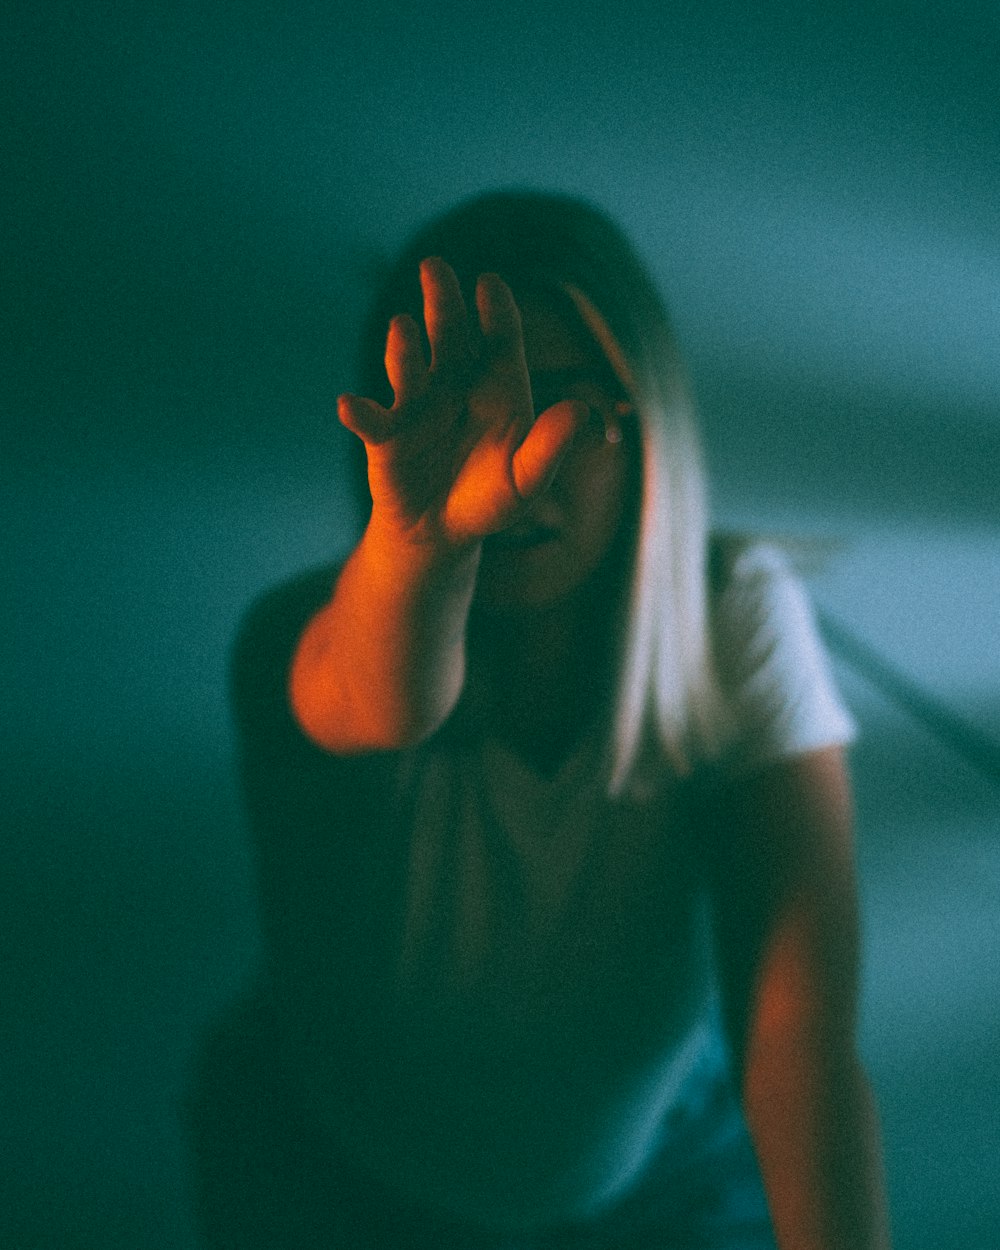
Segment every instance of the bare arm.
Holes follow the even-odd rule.
[[[548,482],[584,415],[581,406],[565,401],[534,417],[518,311],[509,289],[495,274],[480,277],[476,292],[478,326],[473,326],[453,270],[433,257],[420,266],[431,360],[425,360],[416,323],[408,316],[393,318],[388,331],[385,366],[395,396],[391,410],[362,397],[340,397],[339,419],[365,442],[373,507],[367,530],[339,576],[331,601],[307,625],[291,664],[290,701],[303,731],[318,744],[338,754],[398,748],[420,742],[444,721],[460,696],[465,674],[465,631],[484,537],[511,525]]]
[[[736,844],[719,863],[721,951],[731,1024],[742,1071],[744,1102],[781,1250],[884,1250],[889,1245],[876,1110],[855,1046],[859,943],[850,794],[841,749],[829,748],[772,765],[744,782],[734,796],[731,818]]]

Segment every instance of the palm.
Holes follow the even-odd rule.
[[[454,546],[472,543],[513,523],[529,501],[544,487],[574,433],[581,415],[574,403],[557,404],[535,419],[518,312],[509,288],[493,274],[481,277],[475,292],[481,338],[476,348],[466,306],[453,270],[445,262],[431,258],[421,266],[425,320],[431,348],[431,364],[425,362],[418,328],[411,317],[396,317],[390,325],[385,363],[395,399],[391,410],[359,397],[341,396],[340,419],[366,443],[373,512],[411,538]]]

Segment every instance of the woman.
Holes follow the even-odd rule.
[[[617,228],[592,207],[566,196],[495,193],[461,206],[419,233],[387,279],[368,338],[366,397],[342,395],[338,413],[363,450],[370,508],[362,537],[345,563],[279,588],[250,614],[236,649],[234,693],[249,811],[257,837],[266,959],[259,985],[208,1048],[197,1105],[203,1215],[214,1243],[370,1247],[766,1247],[857,1250],[886,1245],[874,1107],[856,1054],[857,924],[849,794],[842,755],[853,728],[832,686],[801,590],[776,550],[709,539],[697,437],[669,323],[650,279]],[[389,390],[375,365],[381,340]]]

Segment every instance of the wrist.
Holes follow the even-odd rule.
[[[398,571],[409,570],[419,574],[437,574],[456,577],[475,576],[481,556],[482,539],[474,539],[456,542],[424,525],[408,525],[383,510],[374,507],[366,527],[363,541],[377,555],[381,563]]]

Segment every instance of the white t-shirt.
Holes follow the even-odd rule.
[[[248,760],[247,781],[263,840],[265,930],[272,932],[271,992],[293,1076],[303,1097],[356,1159],[391,1186],[479,1221],[513,1225],[587,1217],[625,1191],[669,1131],[670,1109],[714,1029],[712,960],[698,845],[704,835],[688,784],[665,775],[661,788],[643,796],[608,796],[605,744],[595,729],[552,778],[542,777],[497,741],[443,732],[416,751],[353,762],[331,759],[303,742],[278,787],[321,788],[338,769],[351,783],[329,790],[343,810],[328,813],[332,831],[323,831],[323,798],[286,815],[262,773],[267,759]],[[736,770],[851,738],[854,728],[836,693],[802,588],[777,550],[761,546],[740,554],[712,611],[722,677],[740,724],[728,762]]]
[[[852,741],[857,729],[837,693],[805,589],[781,549],[769,544],[758,543],[746,546],[734,559],[726,583],[713,607],[712,622],[719,675],[734,709],[737,731],[730,756],[733,767],[743,772],[784,757]]]

